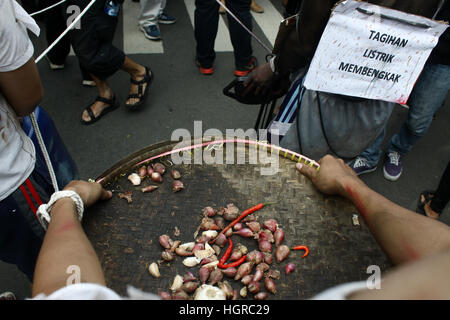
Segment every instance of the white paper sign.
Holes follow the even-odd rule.
[[[440,35],[445,31],[448,25],[425,18],[362,2],[351,0],[347,0],[338,4],[334,10],[324,31],[305,80],[304,86],[309,89],[333,93],[372,99],[376,99],[405,104],[423,67],[431,52],[437,43]]]

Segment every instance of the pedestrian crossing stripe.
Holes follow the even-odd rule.
[[[124,33],[123,40],[123,46],[125,54],[159,54],[164,53],[164,44],[163,40],[159,41],[148,40],[140,29],[138,23],[138,19],[140,11],[140,5],[131,1],[125,1],[123,4],[123,29]],[[264,13],[252,13],[255,22],[261,29],[273,47],[274,45],[280,22],[283,18],[282,16],[269,0],[258,0],[258,2],[264,9]],[[215,44],[215,52],[232,52],[233,50],[229,34],[228,29],[225,23],[226,15],[221,15],[219,22],[219,26]],[[185,5],[191,22],[192,28],[194,28],[194,22],[195,0],[184,0]]]

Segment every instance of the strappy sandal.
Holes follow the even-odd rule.
[[[118,108],[119,104],[116,100],[115,94],[111,99],[104,98],[99,96],[97,96],[93,103],[87,106],[84,110],[86,110],[90,116],[90,120],[88,121],[81,119],[81,123],[87,125],[92,124],[96,122],[105,115],[110,112]],[[100,101],[110,106],[105,107],[97,116],[95,116],[91,108],[91,107],[96,101]]]
[[[145,71],[146,73],[144,79],[138,81],[133,79],[134,78],[130,78],[130,82],[138,86],[138,92],[134,94],[129,94],[127,98],[127,100],[132,99],[132,98],[139,99],[139,101],[133,104],[125,104],[128,109],[133,111],[138,109],[145,101],[146,98],[148,94],[149,89],[154,77],[154,73],[147,67],[145,67]],[[143,85],[146,84],[146,86],[144,90],[143,89]]]

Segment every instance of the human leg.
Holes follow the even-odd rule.
[[[375,140],[372,144],[350,163],[350,166],[358,175],[375,171],[378,163],[381,156],[382,152],[380,147],[382,143],[386,133],[386,127]]]
[[[205,0],[195,0],[194,27],[194,33],[197,45],[196,46],[196,59],[203,68],[211,68],[215,57],[214,45],[218,29],[219,16],[218,9],[219,5],[215,1]]]
[[[408,102],[409,108],[408,117],[400,129],[391,139],[389,147],[389,151],[396,151],[404,155],[411,150],[413,146],[419,139],[425,135],[432,121],[434,115],[443,103],[450,87],[450,66],[431,64],[427,64],[421,74],[412,92]]]
[[[61,6],[57,6],[49,10],[44,13],[45,28],[45,32],[47,43],[47,45],[51,45],[60,35],[67,28],[66,23]],[[59,69],[63,68],[66,59],[70,51],[70,39],[66,34],[53,48],[53,49],[48,52],[47,57],[50,61],[50,67],[53,69]],[[47,7],[56,3],[56,0],[42,0],[42,6]]]
[[[442,212],[448,203],[450,198],[450,162],[449,162],[440,180],[438,188],[435,192],[430,204],[430,209],[439,214]]]
[[[237,70],[245,71],[249,72],[248,67],[252,59],[251,35],[232,17],[227,13],[231,41],[234,49],[235,64]],[[251,0],[227,0],[227,5],[231,12],[250,30],[252,30],[252,17],[250,11]]]
[[[146,98],[146,93],[153,79],[153,75],[150,69],[137,63],[128,57],[125,57],[124,63],[121,68],[126,72],[129,73],[131,82],[129,94],[126,103],[127,106],[132,109],[142,102]]]

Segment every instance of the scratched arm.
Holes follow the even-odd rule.
[[[443,251],[450,248],[450,227],[441,222],[423,216],[399,206],[371,189],[361,180],[357,176],[351,168],[342,161],[326,155],[318,162],[321,166],[319,171],[307,166],[297,166],[300,172],[309,178],[318,189],[324,193],[341,195],[353,202],[364,219],[375,239],[394,264],[401,264]]]
[[[68,198],[64,198],[57,201],[50,212],[51,218],[39,255],[35,269],[32,291],[32,296],[42,293],[49,295],[55,291],[65,286],[68,278],[72,273],[66,273],[68,267],[73,265],[79,267],[80,273],[80,282],[95,283],[105,285],[103,273],[99,260],[77,217],[76,208],[74,202]],[[86,207],[101,199],[107,199],[111,198],[111,193],[105,190],[98,183],[90,183],[82,181],[75,181],[67,185],[65,190],[71,190],[77,192],[83,200]]]

